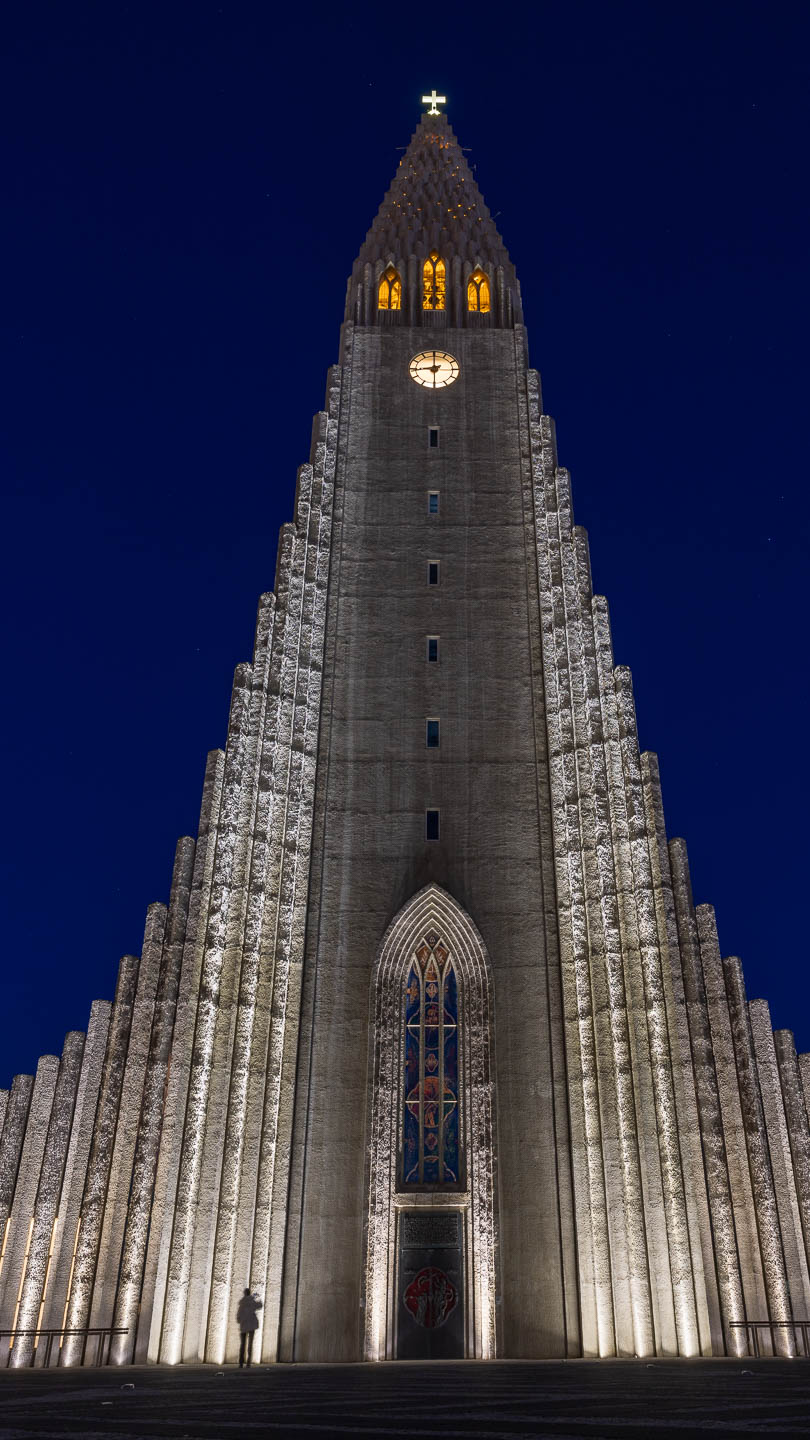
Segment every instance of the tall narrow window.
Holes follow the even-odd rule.
[[[428,561],[428,584],[431,586],[437,586],[439,583],[439,561]]]
[[[425,837],[427,841],[438,841],[440,837],[440,813],[438,809],[428,808],[425,813]]]
[[[434,250],[430,254],[423,267],[423,309],[444,311],[445,307],[446,295],[446,269],[444,260],[439,256],[438,252]]]
[[[428,433],[429,437],[429,448],[439,448],[439,427],[429,427]]]
[[[400,275],[393,266],[389,265],[380,278],[378,293],[378,310],[401,310],[402,286]]]
[[[439,511],[439,491],[428,491],[428,515],[438,515]]]
[[[467,295],[468,311],[473,312],[488,313],[491,307],[490,302],[490,288],[488,276],[480,269],[476,269],[469,278],[467,289]]]
[[[440,744],[440,722],[438,718],[426,718],[426,748],[439,748]]]
[[[408,973],[405,996],[405,1103],[403,1145],[403,1182],[407,1185],[457,1184],[459,1178],[458,1019],[458,984],[449,951],[436,931],[429,931],[417,947]]]
[[[427,663],[439,663],[439,636],[433,635],[427,636]]]

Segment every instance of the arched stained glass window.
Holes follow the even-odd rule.
[[[430,254],[423,267],[423,309],[434,310],[444,310],[446,301],[446,270],[445,263],[434,249]]]
[[[405,1002],[405,1041],[403,1179],[404,1185],[432,1185],[455,1184],[459,1181],[458,1020],[458,983],[449,951],[435,931],[429,931],[417,948],[407,975]]]
[[[468,282],[467,295],[468,311],[473,312],[488,313],[491,307],[489,278],[479,267],[471,275]]]
[[[401,310],[402,286],[401,277],[393,265],[389,265],[380,278],[378,293],[378,310]]]

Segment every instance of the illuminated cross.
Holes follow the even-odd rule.
[[[428,115],[439,115],[441,112],[437,109],[438,104],[447,104],[446,97],[437,95],[434,87],[431,94],[422,97],[422,104],[429,104],[431,108],[427,112]]]

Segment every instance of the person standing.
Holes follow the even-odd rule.
[[[239,1365],[250,1367],[252,1355],[253,1339],[258,1326],[258,1312],[262,1307],[262,1302],[246,1287],[237,1307],[236,1318],[240,1333]]]

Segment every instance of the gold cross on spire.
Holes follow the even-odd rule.
[[[422,96],[422,103],[430,105],[430,107],[426,113],[429,115],[439,115],[441,112],[437,109],[438,105],[447,103],[446,97],[437,95],[434,87],[431,94]]]

